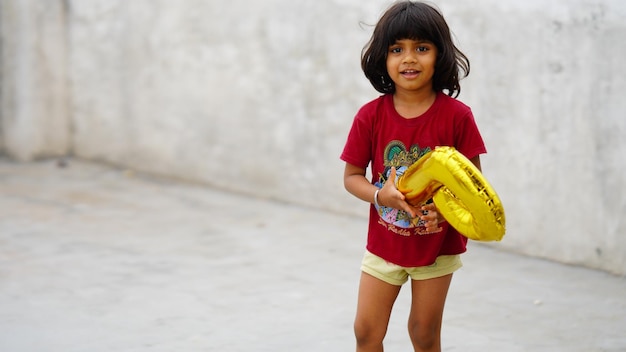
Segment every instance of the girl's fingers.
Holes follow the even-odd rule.
[[[392,167],[390,171],[390,173],[388,178],[386,182],[386,183],[390,183],[390,185],[395,185],[396,172],[396,168],[394,167]]]
[[[426,204],[421,207],[422,213],[420,217],[425,223],[425,227],[430,231],[434,231],[438,228],[439,222],[439,218],[438,220],[439,215],[434,204],[430,203],[431,204]]]
[[[418,215],[415,208],[411,206],[407,203],[405,201],[404,207],[403,205],[403,210],[404,210],[413,218],[414,218]]]
[[[429,204],[424,204],[421,209],[425,211],[436,211],[435,204],[433,203],[427,203]]]

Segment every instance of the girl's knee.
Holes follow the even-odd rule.
[[[365,321],[356,320],[354,324],[354,332],[357,344],[357,346],[367,346],[382,345],[383,340],[386,334],[386,326],[378,324],[373,324],[369,322]]]
[[[428,351],[432,350],[437,347],[440,343],[440,325],[435,323],[431,323],[421,324],[417,322],[410,322],[408,327],[409,329],[409,334],[413,344],[418,351]]]

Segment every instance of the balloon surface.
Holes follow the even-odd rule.
[[[436,147],[414,163],[398,178],[397,183],[398,190],[404,194],[408,203],[414,206],[419,206],[432,198],[438,210],[449,224],[465,237],[479,241],[500,241],[505,233],[505,213],[501,202],[496,193],[477,167],[462,154],[452,147]]]

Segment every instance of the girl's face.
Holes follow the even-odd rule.
[[[386,63],[387,72],[394,83],[397,92],[419,92],[424,90],[428,90],[432,91],[432,80],[435,70],[435,65],[437,57],[437,49],[435,45],[429,41],[425,41],[406,39],[402,39],[390,46],[387,56]]]

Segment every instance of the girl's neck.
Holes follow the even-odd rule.
[[[432,90],[426,90],[428,91],[410,92],[396,91],[393,95],[393,101],[396,111],[403,117],[408,119],[420,116],[430,108],[436,99],[437,93]]]

